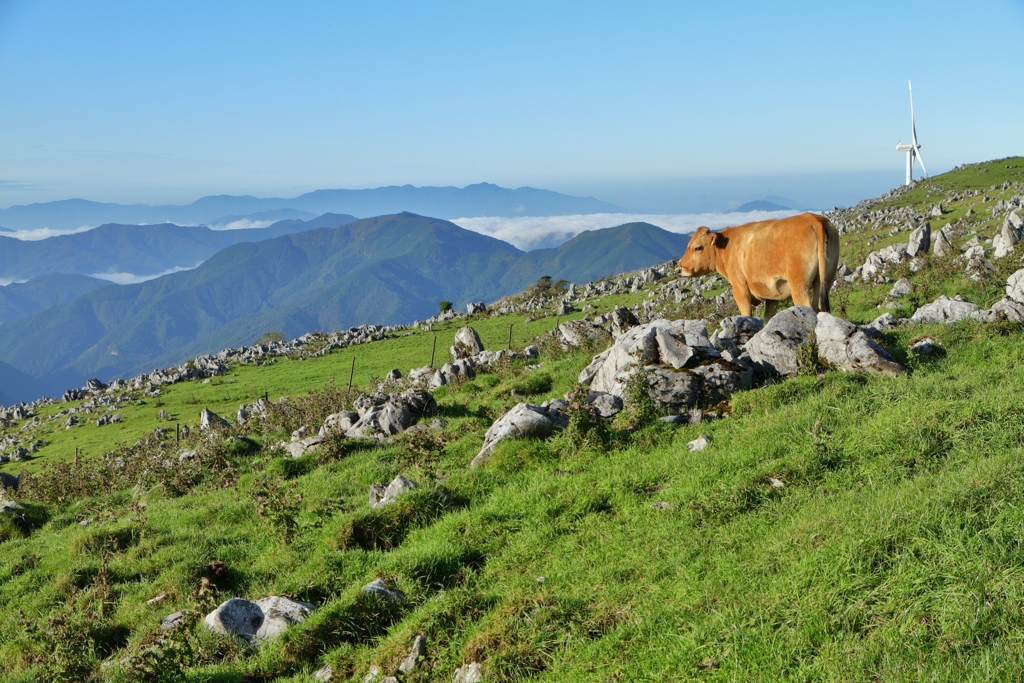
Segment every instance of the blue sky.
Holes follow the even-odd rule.
[[[71,197],[120,202],[181,203],[214,193],[291,196],[317,188],[399,184],[462,185],[481,181],[557,189],[653,211],[684,211],[704,200],[741,201],[770,193],[823,202],[901,183],[904,159],[893,147],[910,136],[906,79],[913,79],[919,136],[925,162],[933,173],[967,162],[1024,153],[1024,91],[1019,87],[1020,45],[1024,37],[1024,1],[822,3],[554,2],[172,2],[81,2],[0,0],[0,206]]]

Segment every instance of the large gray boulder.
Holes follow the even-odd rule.
[[[1024,303],[1024,267],[1010,275],[1007,281],[1005,290],[1007,298],[1019,303]]]
[[[918,309],[909,320],[913,323],[942,323],[951,324],[966,319],[976,319],[983,320],[984,316],[981,307],[969,302],[964,301],[958,297],[952,298],[942,295],[934,301]]]
[[[792,377],[798,375],[797,352],[798,347],[808,342],[817,324],[817,316],[811,307],[795,306],[775,315],[762,330],[753,336],[746,345],[746,349],[751,359],[769,374],[776,374],[786,377]]]
[[[1020,240],[1020,234],[1007,219],[1002,225],[1000,232],[993,240],[994,254],[994,259],[999,259],[1011,254],[1015,251],[1015,246]]]
[[[943,257],[953,253],[954,248],[946,233],[946,229],[938,231],[932,243],[932,252],[935,257]]]
[[[315,609],[314,605],[277,596],[270,596],[253,602],[238,598],[228,599],[205,617],[204,626],[212,632],[227,636],[246,644],[254,644],[279,637],[290,625],[302,622]]]
[[[931,227],[927,221],[917,228],[910,234],[907,251],[910,257],[927,255],[929,249],[931,238]]]
[[[717,358],[720,354],[712,347],[703,321],[683,320],[671,321],[661,319],[632,327],[620,336],[612,347],[597,356],[579,376],[579,381],[590,386],[591,390],[621,396],[625,393],[625,382],[637,366],[666,365],[676,369],[691,367],[708,358]]]
[[[888,352],[876,344],[861,330],[854,324],[825,312],[817,313],[818,322],[815,329],[819,358],[835,368],[846,372],[861,371],[882,374],[895,377],[906,372],[905,368],[893,359]]]
[[[470,357],[484,350],[484,346],[477,332],[471,327],[467,326],[459,329],[455,335],[455,343],[450,350],[452,357],[456,360]]]
[[[993,315],[993,320],[1006,320],[1012,322],[1024,322],[1024,304],[1005,298],[991,306],[989,310]]]
[[[485,434],[484,443],[478,454],[470,463],[470,468],[476,468],[486,463],[498,443],[509,438],[544,438],[568,425],[568,417],[562,413],[531,404],[519,403],[494,423]]]

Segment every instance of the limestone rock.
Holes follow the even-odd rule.
[[[282,444],[285,450],[294,458],[301,457],[307,453],[318,449],[326,438],[322,436],[316,435],[300,440]]]
[[[275,639],[291,625],[303,621],[315,608],[312,604],[295,601],[283,597],[271,596],[254,602],[238,598],[230,598],[203,619],[207,630],[250,644]]]
[[[480,683],[483,679],[483,667],[480,663],[472,662],[456,669],[454,678],[452,683]]]
[[[943,295],[934,301],[918,309],[909,320],[913,323],[945,323],[950,324],[968,318],[978,318],[982,311],[980,307],[972,303],[964,301],[958,297],[952,299]]]
[[[13,475],[7,472],[0,472],[0,494],[5,489],[9,489],[13,491],[17,491],[20,481],[20,474],[16,475]]]
[[[560,324],[558,328],[563,346],[578,348],[600,344],[610,338],[609,334],[602,328],[586,320],[577,320]]]
[[[931,238],[931,228],[930,223],[926,221],[912,232],[909,238],[907,249],[907,253],[912,257],[928,254]]]
[[[168,615],[161,620],[160,629],[164,631],[171,630],[180,625],[188,613],[188,610],[181,610]]]
[[[799,346],[808,342],[817,324],[817,316],[811,307],[794,306],[774,316],[763,329],[752,337],[746,345],[746,349],[751,359],[767,372],[793,378],[798,373],[797,358],[797,350]]]
[[[764,327],[764,321],[759,317],[737,315],[724,318],[720,323],[719,329],[712,336],[710,341],[715,348],[723,349],[735,347],[742,347],[758,332]]]
[[[587,397],[587,402],[594,406],[597,413],[600,417],[607,418],[613,417],[623,409],[623,402],[620,397],[610,394],[598,392],[590,392]]]
[[[648,366],[643,369],[647,380],[647,394],[657,404],[675,412],[688,409],[695,405],[699,398],[702,383],[700,377],[689,371],[677,371],[659,366]]]
[[[691,372],[701,380],[700,399],[706,405],[714,405],[724,400],[737,391],[752,389],[754,382],[754,373],[752,369],[729,363],[712,363],[694,368]]]
[[[400,496],[408,491],[418,488],[418,483],[399,475],[386,487],[380,484],[375,484],[370,487],[369,503],[371,508],[381,508],[397,500]]]
[[[486,312],[487,308],[483,301],[479,302],[472,302],[467,304],[467,314],[474,315],[472,314],[482,313]]]
[[[902,298],[913,291],[913,287],[909,280],[905,278],[902,278],[896,282],[890,290],[888,294],[889,298]]]
[[[1006,289],[1006,295],[1009,299],[1018,303],[1024,303],[1024,267],[1011,274],[1007,280]]]
[[[935,257],[943,257],[949,255],[953,250],[953,246],[947,237],[945,229],[938,231],[935,239],[932,244],[932,252]]]
[[[333,669],[329,664],[325,664],[313,674],[313,679],[319,683],[331,683],[334,673]]]
[[[661,319],[642,325],[634,326],[619,336],[614,345],[597,357],[580,375],[580,383],[589,384],[592,390],[620,396],[624,394],[626,381],[637,366],[664,364],[676,369],[695,366],[704,359],[717,358],[720,354],[712,347],[703,321],[681,320],[671,321]]]
[[[470,467],[475,468],[484,464],[499,442],[508,438],[518,437],[544,438],[568,425],[568,418],[564,414],[535,405],[524,403],[519,403],[494,423],[485,434],[483,446],[478,454],[471,462]]]
[[[710,436],[706,434],[700,434],[697,438],[687,443],[688,449],[692,452],[697,452],[704,451],[711,442],[712,440]]]
[[[348,431],[359,419],[358,413],[347,411],[332,414],[325,418],[323,423],[319,431],[319,435],[326,437],[333,433],[343,433]]]
[[[375,596],[383,600],[394,601],[405,601],[405,595],[396,588],[389,586],[382,578],[378,578],[373,581],[362,588],[363,593]]]
[[[995,320],[1006,320],[1012,322],[1024,322],[1024,304],[1019,303],[1008,298],[1004,298],[989,308]]]
[[[200,415],[200,429],[206,430],[211,428],[230,427],[230,424],[224,419],[214,413],[207,408],[204,408]]]
[[[889,353],[876,344],[861,330],[854,324],[825,312],[817,313],[818,323],[815,329],[819,358],[833,367],[846,372],[861,371],[896,376],[905,373],[905,368],[894,360]]]
[[[406,674],[410,673],[415,669],[419,659],[426,656],[427,652],[427,644],[425,635],[420,634],[415,637],[411,650],[399,666],[399,671]]]
[[[471,327],[467,326],[459,329],[455,335],[455,343],[451,350],[452,357],[457,360],[460,359],[470,357],[484,350],[484,346],[477,332]]]
[[[611,312],[612,328],[613,335],[617,337],[625,332],[632,327],[639,324],[639,320],[636,316],[630,309],[622,307],[617,307]]]

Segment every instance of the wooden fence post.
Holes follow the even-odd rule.
[[[431,358],[429,367],[433,368],[434,366],[436,347],[437,335],[436,337],[436,333],[433,338],[432,350],[431,354]]]
[[[348,391],[351,392],[353,382],[355,362],[355,356],[353,355],[352,361],[350,369],[350,376],[348,386]]]

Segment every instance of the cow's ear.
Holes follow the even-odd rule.
[[[709,247],[716,246],[718,243],[719,234],[714,232],[709,232],[703,237],[703,243]]]

